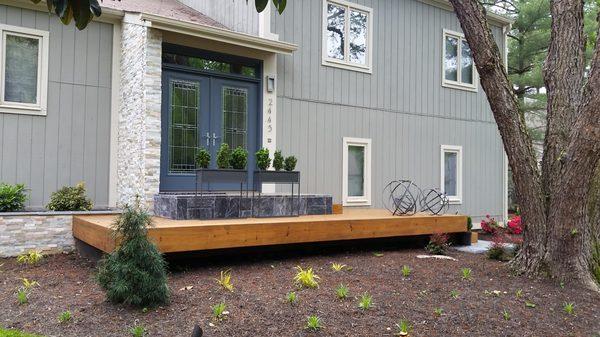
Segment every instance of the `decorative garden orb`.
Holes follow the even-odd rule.
[[[400,180],[391,182],[383,189],[383,201],[385,208],[389,210],[394,215],[414,215],[417,211],[417,204],[421,191],[419,187],[410,180]]]
[[[438,215],[446,212],[448,208],[449,204],[449,200],[445,194],[436,189],[428,189],[423,191],[420,200],[420,210],[430,212],[435,215]]]

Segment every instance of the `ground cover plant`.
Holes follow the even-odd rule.
[[[50,210],[55,211],[90,211],[93,207],[93,202],[86,195],[85,183],[81,182],[74,186],[67,186],[63,187],[57,191],[53,192],[50,198],[50,201],[46,207]]]
[[[0,259],[3,271],[0,275],[0,326],[43,335],[67,337],[94,336],[118,337],[131,336],[130,329],[137,326],[145,328],[145,336],[176,337],[189,337],[196,323],[202,327],[205,336],[218,337],[245,336],[349,336],[356,337],[393,336],[401,331],[396,325],[403,319],[410,326],[409,337],[459,336],[463,335],[496,337],[517,336],[592,336],[600,330],[600,296],[584,293],[579,285],[568,283],[562,288],[551,280],[535,279],[513,275],[507,263],[487,259],[484,255],[472,255],[451,250],[446,253],[459,261],[415,258],[423,253],[422,249],[389,250],[377,247],[385,255],[375,258],[372,247],[361,251],[337,250],[316,255],[272,253],[208,260],[170,261],[171,270],[167,281],[172,292],[170,304],[144,310],[130,306],[116,305],[108,301],[102,288],[93,281],[96,265],[73,254],[48,255],[40,265],[18,264],[15,259]],[[297,272],[296,266],[309,267],[320,277],[318,288],[295,290],[293,279]],[[29,304],[19,305],[15,298],[15,290],[23,285],[23,278],[40,283],[29,293]],[[230,269],[234,271],[235,292],[224,290],[215,280],[221,272]],[[214,321],[212,306],[226,302],[226,319]],[[365,292],[372,296],[374,307],[369,310],[359,309],[358,302]],[[306,328],[308,316],[319,317],[322,328],[314,332]],[[342,283],[349,289],[348,300],[339,300],[334,291]],[[331,268],[331,261],[353,266],[352,272],[337,272]],[[71,311],[73,319],[61,325],[57,317],[67,310]],[[402,265],[408,265],[413,271],[408,282],[403,278]],[[472,269],[471,282],[462,279],[462,268]],[[285,298],[290,291],[295,291],[297,297],[292,306]],[[573,303],[573,315],[564,311],[565,304]],[[511,320],[504,320],[503,309],[509,313]],[[456,299],[449,296],[453,289],[459,294]],[[528,308],[526,301],[537,305]],[[520,288],[520,297],[515,296]]]

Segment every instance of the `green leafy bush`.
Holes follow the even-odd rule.
[[[200,148],[197,152],[195,157],[196,167],[199,168],[208,168],[210,164],[211,156],[208,150],[204,148]]]
[[[139,307],[152,307],[167,303],[170,297],[166,274],[166,263],[155,245],[147,238],[147,229],[151,224],[151,216],[139,207],[125,206],[124,211],[112,226],[121,243],[112,253],[100,261],[97,277],[97,281],[106,292],[108,299],[115,303],[122,303]]]
[[[472,223],[472,219],[469,215],[467,218],[467,230],[470,232],[471,231],[473,226]]]
[[[288,171],[294,171],[295,168],[297,163],[297,158],[294,156],[287,156],[289,157],[285,158],[284,165],[285,170]]]
[[[439,255],[444,255],[449,246],[448,242],[449,238],[447,234],[443,233],[437,233],[430,236],[430,240],[427,246],[426,245],[426,249],[430,254]]]
[[[217,167],[220,169],[225,169],[229,168],[231,157],[231,153],[229,145],[226,143],[222,143],[219,150],[217,154]]]
[[[86,193],[85,184],[82,182],[73,187],[66,186],[53,193],[50,198],[50,201],[46,207],[50,210],[57,211],[88,211],[93,208],[93,204],[91,200],[86,197]]]
[[[280,150],[276,150],[278,151],[275,151],[273,161],[273,168],[277,171],[279,171],[283,169],[284,165],[284,158]]]
[[[19,211],[24,209],[27,198],[25,191],[25,187],[23,184],[9,185],[11,184],[0,183],[0,212],[6,212]]]
[[[269,156],[269,150],[265,148],[263,148],[258,151],[255,153],[257,166],[260,170],[267,170],[271,164],[271,160]]]
[[[230,166],[234,169],[242,170],[246,168],[247,162],[248,153],[243,147],[239,146],[231,153],[230,164]]]

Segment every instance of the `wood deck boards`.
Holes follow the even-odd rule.
[[[165,253],[284,244],[392,237],[422,235],[437,233],[453,233],[466,231],[466,215],[446,215],[436,216],[421,214],[410,216],[391,216],[387,210],[375,209],[344,209],[342,214],[320,215],[280,218],[262,218],[207,220],[175,220],[153,217],[154,227],[149,229],[149,236],[154,239],[161,251]],[[73,236],[105,252],[111,252],[114,248],[115,244],[110,227],[115,220],[115,215],[86,215],[73,217]]]

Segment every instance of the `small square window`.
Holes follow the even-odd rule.
[[[371,68],[371,61],[372,9],[349,2],[341,0],[324,0],[323,19],[323,65],[333,66],[348,69],[366,72],[370,72]]]
[[[363,206],[371,204],[371,139],[351,138],[346,137],[343,141],[343,202],[344,206]]]
[[[471,50],[463,34],[444,30],[443,35],[443,72],[442,85],[446,87],[462,89],[473,91],[477,91],[476,80],[476,73]]]
[[[458,204],[462,203],[462,146],[442,145],[441,148],[441,155],[440,160],[441,168],[440,189],[448,197],[450,204]]]
[[[14,26],[0,25],[0,54],[1,58],[0,75],[0,112],[40,115],[46,115],[46,103],[48,52],[48,32]]]

